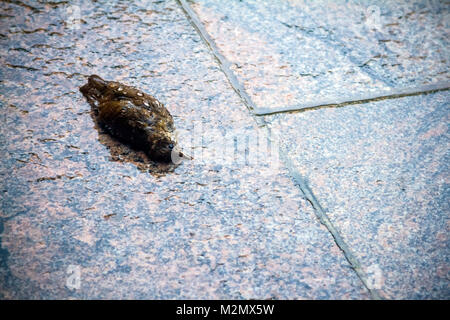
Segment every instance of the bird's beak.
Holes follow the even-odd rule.
[[[191,156],[183,152],[180,152],[181,157],[184,159],[188,160],[192,160],[195,159]]]
[[[193,157],[181,151],[181,149],[177,146],[174,147],[171,153],[171,159],[174,164],[178,164],[182,162],[184,160],[193,160]]]

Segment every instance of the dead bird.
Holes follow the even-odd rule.
[[[80,88],[81,92],[92,106],[100,124],[107,132],[121,141],[130,145],[134,148],[142,150],[153,160],[164,162],[177,161],[183,158],[191,158],[182,153],[177,146],[174,133],[175,129],[172,116],[162,103],[152,96],[141,91],[133,87],[112,81],[107,81],[96,75],[91,75],[88,79],[88,83]]]

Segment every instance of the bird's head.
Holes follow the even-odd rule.
[[[176,139],[174,139],[168,135],[160,138],[153,146],[152,155],[155,159],[166,162],[171,162],[175,164],[179,164],[183,160],[192,160],[193,158],[185,154],[178,145]]]

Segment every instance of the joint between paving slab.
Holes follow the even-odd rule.
[[[220,52],[213,39],[209,35],[200,20],[190,6],[185,0],[176,0],[181,7],[188,19],[212,53],[219,64],[220,68],[225,75],[231,86],[241,99],[259,126],[263,126],[266,124],[260,118],[256,117],[253,112],[257,108],[245,90],[243,86],[236,77],[229,67],[231,64]]]
[[[307,199],[311,204],[319,220],[327,229],[332,235],[337,245],[342,251],[347,260],[357,275],[369,292],[372,298],[376,299],[380,299],[379,295],[374,291],[370,289],[368,285],[359,263],[353,255],[345,242],[328,218],[312,192],[300,175],[294,168],[284,161],[294,179]],[[242,99],[252,115],[255,115],[253,111],[258,110],[249,96],[234,74],[229,68],[230,63],[226,59],[219,51],[217,47],[203,26],[199,19],[186,2],[185,0],[177,0],[191,23],[197,31],[203,40],[210,49],[218,62],[233,88]],[[261,124],[259,118],[254,117],[258,124]],[[266,121],[262,121],[263,126]]]
[[[351,251],[349,247],[336,228],[329,219],[324,210],[311,190],[305,180],[295,168],[290,159],[286,156],[284,152],[280,152],[281,157],[293,179],[299,187],[306,199],[312,206],[316,215],[319,220],[327,229],[331,234],[336,244],[343,253],[346,259],[361,281],[366,289],[367,289],[372,299],[379,300],[382,299],[375,290],[371,289],[368,283],[367,277],[361,267],[360,263]]]
[[[284,162],[294,180],[297,184],[304,195],[307,201],[311,204],[318,219],[327,229],[331,234],[337,246],[340,248],[350,265],[373,299],[381,299],[377,292],[371,289],[364,273],[361,268],[360,264],[343,239],[338,231],[331,222],[323,209],[308,186],[306,182],[297,171],[288,158],[284,157],[282,151],[281,153]],[[230,63],[221,53],[205,29],[197,16],[190,7],[185,0],[177,0],[189,20],[207,46],[212,52],[231,85],[249,110],[258,125],[262,126],[266,126],[266,121],[262,118],[257,117],[254,111],[258,109],[246,92],[244,88],[239,82],[235,75],[229,68]],[[270,128],[266,127],[270,132]]]
[[[302,112],[327,108],[337,108],[357,104],[363,104],[383,100],[400,98],[404,97],[429,94],[441,91],[446,91],[450,89],[450,82],[438,82],[433,84],[417,86],[415,87],[394,89],[387,91],[382,91],[366,95],[351,96],[340,100],[335,100],[329,99],[300,106],[292,106],[277,108],[256,108],[253,112],[255,116],[266,116],[284,113],[291,113]]]

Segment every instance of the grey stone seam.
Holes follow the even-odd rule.
[[[214,57],[217,61],[221,68],[221,70],[225,75],[231,86],[235,91],[244,103],[247,108],[250,112],[258,125],[259,126],[263,126],[265,125],[264,121],[254,115],[253,111],[257,108],[251,99],[230,68],[231,63],[221,54],[214,41],[210,36],[197,16],[185,0],[176,0],[181,7],[191,24],[198,33],[203,41],[211,51]]]
[[[325,108],[332,108],[343,107],[348,105],[369,103],[370,102],[388,99],[393,99],[411,96],[428,94],[443,91],[450,90],[450,82],[436,82],[436,83],[404,88],[394,88],[389,90],[381,91],[365,95],[356,95],[338,99],[328,99],[303,105],[299,105],[276,108],[257,108],[252,111],[257,116],[264,116],[284,113],[301,112]]]
[[[291,176],[299,187],[306,199],[312,206],[316,215],[319,220],[327,229],[331,234],[336,244],[343,253],[346,259],[363,284],[369,292],[372,299],[377,300],[381,299],[377,291],[373,290],[368,283],[367,275],[364,273],[358,260],[352,252],[350,248],[342,237],[337,229],[329,219],[325,211],[309,187],[306,181],[296,169],[287,155],[287,153],[280,150],[280,155],[288,170]]]
[[[336,244],[340,249],[360,280],[368,291],[372,299],[381,299],[376,291],[372,290],[368,285],[367,277],[362,270],[360,264],[356,258],[351,252],[348,246],[343,239],[340,234],[331,222],[305,181],[290,163],[289,159],[283,156],[283,152],[280,152],[291,176],[300,189],[307,200],[312,206],[316,216],[319,220],[327,229],[331,234]],[[185,0],[177,0],[190,22],[211,51],[218,62],[222,70],[228,79],[232,87],[244,102],[258,125],[266,126],[266,122],[261,118],[255,117],[253,110],[257,109],[253,102],[246,92],[244,88],[239,82],[234,74],[229,68],[230,63],[226,59],[221,53],[197,16],[190,7]]]

